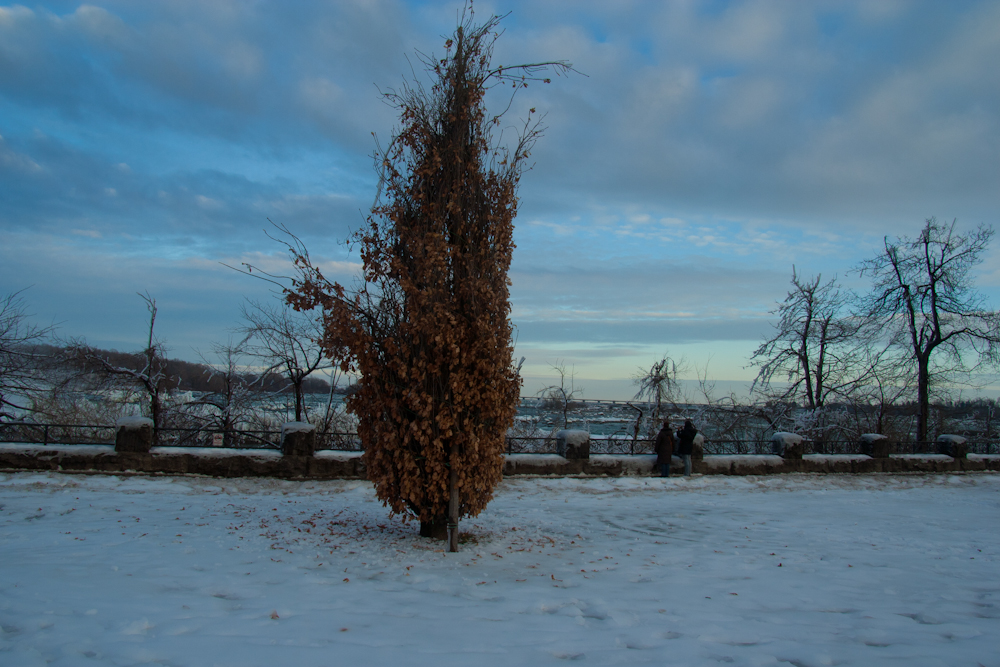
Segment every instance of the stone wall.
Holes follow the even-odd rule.
[[[91,473],[188,474],[222,477],[271,477],[289,479],[364,479],[365,471],[361,453],[321,451],[312,456],[285,455],[273,450],[231,450],[225,449],[153,447],[149,453],[117,452],[111,445],[38,445],[0,444],[0,471],[32,470]],[[1000,455],[988,456],[969,454],[965,459],[942,455],[893,455],[889,457],[806,455],[799,459],[786,459],[776,455],[708,455],[692,463],[694,474],[759,475],[794,473],[926,473],[984,471],[1000,471]],[[587,459],[570,459],[557,455],[513,454],[505,457],[504,474],[508,476],[536,475],[551,476],[653,476],[655,455],[628,456],[592,455]]]
[[[149,453],[117,452],[109,445],[67,445],[59,446],[23,445],[0,445],[0,470],[46,470],[72,472],[167,474],[191,474],[218,477],[272,477],[290,479],[304,478],[317,479],[364,479],[365,473],[360,453],[319,451],[315,456],[285,456],[275,450],[249,450],[198,448],[153,447]]]

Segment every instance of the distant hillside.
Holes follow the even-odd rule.
[[[170,390],[205,392],[219,392],[224,390],[224,380],[217,371],[207,364],[190,362],[177,359],[166,359],[165,372],[169,379],[168,386]],[[113,365],[138,371],[145,366],[145,357],[140,353],[131,353],[93,348],[93,350]],[[261,380],[258,376],[250,374],[244,378],[252,382],[259,382],[262,390],[272,392],[291,391],[288,380],[277,373],[270,373]],[[329,393],[330,385],[326,380],[320,377],[305,379],[303,385],[304,393]],[[71,359],[67,348],[47,345],[35,347],[36,351],[53,357],[66,359],[67,363],[80,365]],[[337,387],[334,392],[341,393],[346,392],[346,387]]]

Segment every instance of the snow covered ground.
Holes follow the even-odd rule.
[[[485,514],[462,523],[468,534],[460,554],[445,554],[440,543],[415,537],[416,526],[389,519],[366,481],[294,482],[261,479],[152,478],[23,473],[0,476],[0,665],[41,665],[427,665],[675,664],[680,665],[1000,665],[1000,474],[904,476],[796,475],[757,477],[506,479]]]

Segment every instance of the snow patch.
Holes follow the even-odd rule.
[[[154,424],[153,420],[149,418],[138,416],[120,417],[116,423],[116,429],[137,430],[145,428],[153,428]]]
[[[305,422],[284,422],[281,428],[282,436],[289,433],[306,433],[315,431],[316,429],[315,425]]]

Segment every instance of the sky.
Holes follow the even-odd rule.
[[[508,14],[494,53],[495,65],[566,59],[579,72],[522,90],[507,115],[507,137],[534,106],[547,126],[521,182],[511,293],[517,357],[524,356],[525,396],[552,382],[553,366],[563,365],[587,398],[630,398],[632,375],[666,354],[687,360],[689,379],[704,373],[724,392],[756,375],[747,360],[773,327],[771,312],[787,290],[793,269],[865,289],[853,267],[876,252],[886,236],[916,235],[927,217],[958,221],[960,231],[998,223],[1000,192],[1000,3],[938,0],[590,2],[476,2],[476,15]],[[233,335],[244,298],[273,299],[267,285],[226,267],[247,262],[285,274],[286,250],[268,237],[269,219],[298,234],[331,278],[349,282],[361,264],[343,240],[361,224],[377,193],[372,151],[391,137],[398,115],[380,96],[421,72],[416,52],[440,55],[459,18],[459,3],[382,0],[303,2],[165,0],[153,3],[102,1],[0,5],[0,294],[21,290],[37,323],[59,323],[59,334],[126,351],[142,347],[147,315],[139,291],[158,300],[157,330],[173,357],[192,359]],[[1000,304],[1000,247],[995,241],[975,278],[993,308]],[[508,104],[497,90],[486,100],[493,110]]]

